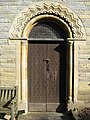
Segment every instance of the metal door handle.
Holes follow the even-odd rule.
[[[45,61],[47,63],[51,62],[50,61],[50,59],[43,59],[43,61]]]
[[[50,69],[50,65],[49,62],[50,64],[50,59],[43,59],[44,62],[46,62],[46,71],[50,72],[49,71]]]

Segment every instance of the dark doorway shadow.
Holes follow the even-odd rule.
[[[56,46],[58,47],[54,49],[58,52],[59,52],[60,56],[60,72],[59,72],[60,74],[59,79],[60,77],[59,82],[59,101],[60,105],[57,107],[56,112],[60,112],[59,113],[61,112],[62,113],[67,111],[67,93],[66,86],[67,88],[66,83],[66,41],[63,41],[62,43],[61,41],[59,46]]]

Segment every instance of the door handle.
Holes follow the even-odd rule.
[[[50,69],[50,65],[49,62],[50,64],[50,59],[43,59],[44,62],[46,62],[46,71],[50,72],[49,71]]]
[[[50,61],[50,59],[43,59],[43,61],[45,61],[47,63],[51,62]]]

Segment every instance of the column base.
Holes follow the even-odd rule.
[[[85,108],[86,106],[84,102],[85,101],[77,101],[75,102],[69,102],[68,105],[68,111],[71,110],[77,110],[78,111]]]

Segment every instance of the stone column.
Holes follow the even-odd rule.
[[[72,101],[72,80],[73,68],[73,41],[69,41],[69,76],[70,88],[69,99],[71,103]]]
[[[78,92],[78,48],[79,50],[78,46],[78,42],[76,40],[74,43],[74,102],[78,101],[77,100]],[[81,43],[81,42],[80,41],[80,43]]]
[[[21,100],[22,104],[21,108],[22,106],[22,108],[27,110],[27,107],[28,103],[27,105],[28,95],[27,90],[28,92],[27,87],[28,89],[27,85],[28,87],[27,80],[27,49],[28,45],[27,44],[27,40],[22,40],[21,43],[21,54],[22,52],[21,57],[21,94],[22,102]]]
[[[16,40],[17,43],[18,43],[16,47],[16,86],[18,86],[18,104],[21,101],[21,40],[20,39]],[[15,41],[15,40],[14,41]]]

